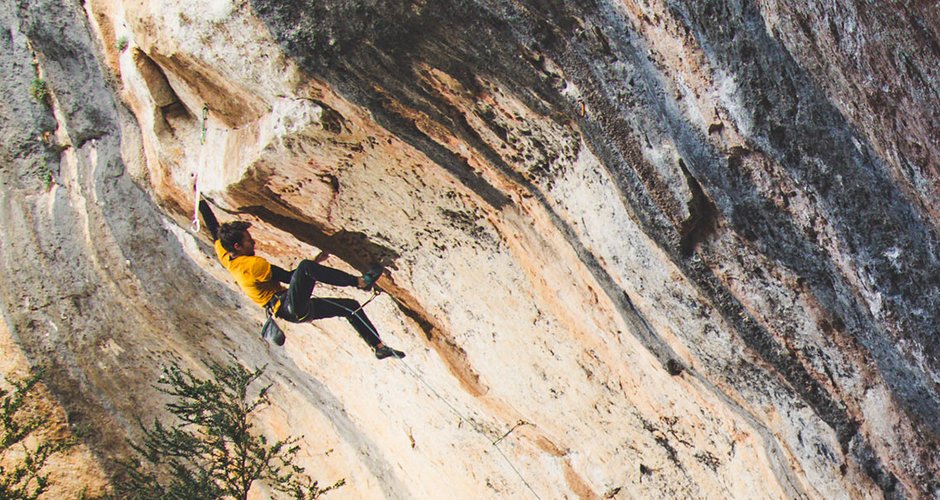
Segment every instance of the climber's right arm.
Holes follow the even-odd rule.
[[[213,240],[217,240],[219,236],[219,224],[211,209],[208,204],[204,199],[200,199],[199,204],[199,210],[204,222],[205,226],[211,233]]]

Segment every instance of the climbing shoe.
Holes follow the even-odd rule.
[[[384,272],[384,268],[380,265],[375,265],[366,272],[362,277],[364,285],[363,290],[371,290],[373,286],[382,274]]]
[[[387,346],[383,345],[383,346],[375,348],[375,354],[376,358],[380,360],[388,357],[392,357],[401,358],[405,357],[405,353],[391,348]]]

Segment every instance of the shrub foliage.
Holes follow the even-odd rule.
[[[255,430],[251,419],[259,410],[270,404],[269,395],[270,384],[250,393],[249,387],[262,376],[263,369],[249,371],[237,363],[226,365],[210,363],[213,379],[203,380],[175,364],[165,369],[157,389],[175,399],[165,407],[176,417],[176,423],[168,426],[156,419],[149,428],[142,425],[144,437],[141,445],[133,445],[139,457],[129,467],[129,480],[121,488],[125,496],[132,498],[227,498],[246,499],[254,481],[265,482],[278,491],[297,499],[313,499],[344,484],[344,479],[326,488],[321,487],[292,462],[299,450],[298,439],[292,437],[272,442]]]
[[[22,379],[6,379],[12,390],[0,389],[0,452],[0,498],[7,499],[34,500],[46,491],[50,485],[48,474],[43,471],[50,456],[69,447],[74,443],[70,440],[48,439],[42,435],[42,429],[47,428],[50,422],[48,412],[37,411],[34,406],[36,385],[40,382],[41,371]]]

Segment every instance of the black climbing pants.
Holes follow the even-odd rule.
[[[353,299],[337,298],[311,298],[316,281],[336,286],[357,286],[357,277],[339,270],[321,265],[311,260],[303,260],[292,273],[288,289],[283,296],[276,316],[295,323],[332,317],[345,317],[368,345],[374,348],[381,342],[378,337],[374,326],[360,308],[360,304]]]

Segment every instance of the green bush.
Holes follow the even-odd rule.
[[[13,388],[12,392],[0,388],[0,465],[0,498],[7,499],[34,500],[47,490],[49,486],[48,474],[42,473],[47,461],[50,456],[71,446],[74,442],[65,440],[52,441],[39,439],[35,446],[26,446],[25,439],[49,425],[48,415],[36,415],[29,412],[34,396],[34,390],[41,377],[41,372],[26,378],[14,380],[6,379]]]
[[[33,100],[39,103],[49,105],[50,92],[49,88],[45,80],[37,77],[31,82],[29,90],[30,95]]]
[[[49,168],[48,164],[44,158],[40,158],[39,169],[38,174],[43,184],[46,191],[50,189],[54,181],[52,170]]]
[[[171,427],[155,419],[151,428],[142,427],[144,434],[143,445],[132,445],[137,453],[136,459],[128,465],[129,480],[118,488],[124,498],[152,499],[159,498],[216,498],[227,497],[244,500],[255,481],[264,481],[276,490],[299,499],[313,499],[344,484],[344,480],[322,489],[301,468],[292,463],[299,449],[296,438],[291,437],[271,443],[253,429],[252,417],[256,411],[270,404],[268,393],[270,385],[261,387],[252,398],[247,388],[263,374],[263,368],[250,372],[236,362],[226,366],[212,363],[209,367],[213,375],[213,380],[202,380],[175,364],[166,369],[156,389],[176,399],[165,406],[177,419]]]
[[[128,45],[128,41],[126,36],[120,36],[116,41],[115,47],[119,52],[123,52],[127,47]]]

